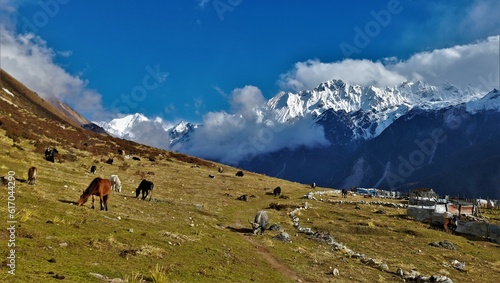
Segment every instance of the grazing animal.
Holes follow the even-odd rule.
[[[211,174],[207,175],[211,178],[215,178],[215,175]]]
[[[90,184],[86,190],[84,190],[77,203],[78,207],[82,205],[87,201],[89,196],[92,196],[92,209],[94,209],[95,196],[100,196],[100,210],[108,210],[107,202],[111,191],[111,184],[110,180],[97,177]]]
[[[119,149],[118,152],[119,155],[125,155],[125,151],[121,149]]]
[[[241,200],[247,202],[248,200],[248,196],[245,194],[240,196],[236,199]]]
[[[93,174],[95,174],[97,169],[98,168],[94,165],[92,165],[90,169],[90,172]]]
[[[241,171],[236,171],[238,172],[234,175],[238,177],[243,177],[244,175],[243,171],[239,170]]]
[[[50,162],[55,162],[55,154],[58,154],[58,150],[49,146],[45,151],[45,159]]]
[[[311,185],[311,188],[315,189],[316,188],[316,184],[314,181]]]
[[[131,158],[134,160],[140,161],[140,158],[139,157],[135,157],[135,156]]]
[[[153,182],[143,179],[136,190],[136,198],[140,195],[138,194],[142,194],[142,200],[145,200],[149,193],[150,196],[149,201],[151,201],[152,195],[152,193],[154,186]]]
[[[9,181],[8,181],[7,177],[3,176],[1,176],[0,179],[0,183],[5,186],[7,186]]]
[[[155,162],[157,160],[153,157],[149,157],[148,160],[152,162]]]
[[[35,167],[30,167],[28,171],[28,178],[27,183],[31,185],[35,185],[36,183],[37,168]]]
[[[106,162],[108,164],[112,165],[114,161],[114,159],[113,158],[109,158]]]
[[[114,191],[121,192],[122,190],[122,185],[121,181],[118,176],[119,175],[111,175],[110,178],[111,185],[111,189]]]
[[[347,198],[347,195],[348,193],[346,189],[342,189],[341,193],[342,191],[342,196],[343,198]]]
[[[492,200],[481,199],[477,199],[476,201],[476,205],[481,208],[494,208],[495,206],[495,202]]]
[[[219,167],[218,170],[219,173],[223,173],[224,171],[222,167]]]
[[[274,196],[277,197],[275,196],[280,196],[281,194],[281,189],[278,185],[278,187],[276,187],[273,191]]]
[[[254,221],[253,223],[249,221],[250,224],[252,224],[253,232],[255,234],[259,234],[257,233],[263,234],[268,225],[269,221],[269,218],[267,212],[262,210],[263,211],[258,211],[254,219]]]

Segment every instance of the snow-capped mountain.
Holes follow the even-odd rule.
[[[382,88],[372,86],[366,87],[348,84],[340,80],[333,80],[321,84],[315,89],[301,91],[297,93],[281,92],[269,100],[263,108],[255,111],[261,123],[269,123],[270,119],[276,123],[291,124],[298,119],[313,118],[316,122],[323,120],[326,112],[343,113],[344,121],[352,131],[352,138],[369,140],[377,136],[397,119],[415,108],[431,111],[467,103],[468,111],[474,111],[482,109],[499,109],[500,99],[492,93],[484,96],[479,92],[469,88],[462,90],[450,84],[439,86],[433,86],[423,82],[406,82],[399,85]],[[109,122],[94,122],[114,136],[141,142],[141,137],[151,130],[165,132],[167,136],[162,144],[164,148],[179,144],[183,137],[194,130],[198,125],[182,121],[175,125],[164,121],[160,118],[150,119],[139,113],[137,113],[114,119]]]
[[[114,119],[109,122],[96,122],[94,123],[103,128],[110,134],[117,137],[134,140],[138,135],[136,134],[140,133],[139,129],[142,122],[149,122],[149,119],[142,114],[136,113],[136,114],[124,116],[124,117]]]
[[[277,120],[281,122],[291,121],[309,115],[317,117],[328,110],[347,113],[354,127],[359,131],[355,131],[355,137],[369,139],[377,136],[395,120],[414,108],[434,110],[456,105],[475,100],[481,97],[480,93],[469,88],[462,90],[450,84],[437,87],[421,82],[412,83],[408,82],[395,86],[379,88],[373,86],[365,87],[347,84],[340,80],[334,80],[320,84],[317,88],[296,93],[282,92],[268,101],[268,106],[275,110]]]
[[[159,116],[151,120],[142,114],[137,113],[124,116],[124,117],[114,119],[109,122],[95,122],[95,124],[103,128],[105,131],[114,136],[161,148],[170,149],[177,144],[187,138],[189,132],[194,130],[197,126],[193,124],[182,121],[175,125],[164,121]]]
[[[480,99],[475,100],[470,102],[466,104],[466,108],[468,112],[473,113],[486,110],[499,110],[500,108],[500,91],[495,89],[494,90],[485,95]]]
[[[488,196],[494,198],[500,198],[499,184],[500,180],[500,97],[500,92],[496,89],[484,95],[471,89],[462,90],[450,85],[436,87],[419,82],[381,89],[372,87],[350,86],[339,81],[331,81],[323,84],[313,90],[294,93],[281,93],[270,101],[270,105],[278,110],[277,115],[284,121],[292,121],[308,115],[316,116],[316,123],[322,126],[330,146],[325,148],[301,148],[293,151],[285,150],[259,156],[239,164],[242,168],[304,183],[315,182],[329,187],[348,188],[353,186],[376,187],[384,189],[405,190],[417,187],[431,187],[444,194],[466,195],[470,197]]]

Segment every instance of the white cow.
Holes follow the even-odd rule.
[[[119,175],[111,175],[110,178],[111,185],[111,189],[115,191],[120,192],[122,191],[122,185],[120,180],[118,176]]]
[[[476,205],[481,208],[494,208],[495,206],[495,204],[493,200],[479,199],[476,200]]]

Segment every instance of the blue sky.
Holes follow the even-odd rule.
[[[294,91],[313,87],[323,80],[340,79],[363,85],[373,84],[381,86],[420,79],[436,83],[449,82],[487,89],[498,86],[498,36],[500,32],[500,3],[492,0],[422,1],[409,0],[359,1],[259,1],[237,0],[131,1],[87,1],[63,0],[20,1],[0,0],[2,43],[0,66],[45,97],[54,96],[63,99],[90,119],[101,120],[136,112],[174,122],[181,120],[201,123],[208,112],[235,112],[234,94],[253,86],[251,95],[269,99],[282,90]],[[262,99],[249,98],[237,103],[253,103]],[[445,69],[443,62],[454,62]]]

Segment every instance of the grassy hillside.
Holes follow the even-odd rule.
[[[116,158],[112,166],[85,152],[77,152],[77,160],[52,163],[45,161],[28,140],[14,144],[0,129],[0,175],[7,175],[8,170],[16,173],[15,199],[17,224],[15,243],[16,263],[15,276],[10,275],[4,261],[1,271],[0,282],[52,282],[55,275],[62,276],[66,282],[103,282],[89,273],[95,273],[112,278],[142,278],[146,282],[153,282],[153,275],[163,274],[168,282],[321,282],[402,282],[395,272],[398,267],[408,270],[414,269],[426,275],[443,274],[458,282],[496,282],[500,273],[500,246],[487,241],[448,234],[407,218],[404,210],[370,205],[338,204],[334,202],[308,201],[310,209],[300,211],[301,226],[310,227],[316,231],[328,231],[338,241],[356,251],[387,263],[389,272],[374,268],[302,233],[296,232],[288,213],[294,207],[303,205],[306,200],[301,197],[311,190],[306,185],[289,182],[247,172],[244,177],[234,177],[235,169],[226,167],[225,173],[218,174],[215,166],[199,166],[173,158],[167,151],[157,156],[155,162]],[[90,201],[80,208],[73,204],[95,176],[107,177],[112,174],[119,174],[124,186],[122,193],[111,194],[108,212],[90,209]],[[262,236],[252,236],[247,220],[262,208],[269,212],[271,223],[279,223],[292,237],[291,244],[271,239],[279,233],[269,230]],[[133,190],[144,176],[156,183],[152,202],[135,200]],[[27,170],[32,164],[40,169],[37,185],[31,186],[24,182],[27,177]],[[428,243],[447,240],[459,248],[455,251],[431,247]],[[281,186],[288,199],[276,198],[269,194],[275,186]],[[448,263],[454,259],[466,263],[466,272],[456,270]],[[1,229],[0,241],[7,245],[10,231]],[[246,202],[235,199],[242,194],[255,195]],[[98,165],[97,175],[89,174],[91,164]],[[8,195],[4,187],[0,202],[6,204]],[[335,201],[342,199],[335,194],[323,198]],[[9,219],[6,207],[2,212],[1,219]],[[336,278],[332,273],[335,267],[341,272]],[[278,207],[283,210],[269,209],[271,203]],[[384,210],[387,214],[377,214],[377,210]],[[3,248],[4,260],[8,253]]]

